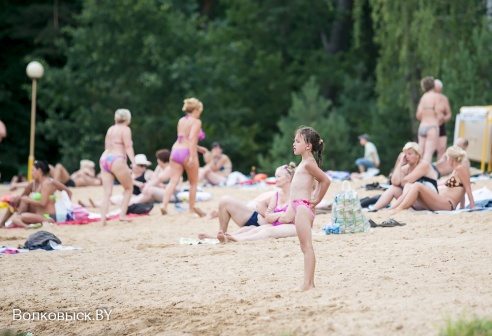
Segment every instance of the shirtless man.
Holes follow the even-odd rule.
[[[439,119],[439,136],[437,148],[437,160],[441,159],[447,147],[447,138],[445,124],[450,120],[452,115],[448,98],[442,92],[443,84],[438,78],[434,82],[434,92],[439,93],[440,97],[439,101],[436,107],[436,111]]]
[[[436,162],[432,163],[433,168],[439,173],[438,179],[439,177],[448,175],[452,173],[453,169],[446,158],[443,156],[441,159]],[[466,151],[468,146],[468,140],[464,138],[458,138],[455,145]],[[469,169],[470,167],[470,162],[468,158],[464,157],[462,162],[461,163],[462,166]]]
[[[227,155],[223,154],[223,150],[219,142],[212,143],[212,147],[211,151],[206,150],[206,151],[203,155],[206,163],[205,167],[199,168],[199,173],[198,180],[206,179],[207,182],[213,185],[226,184],[228,175],[232,173],[232,165],[231,161]]]
[[[95,163],[90,160],[80,160],[80,169],[76,171],[70,175],[67,170],[64,166],[60,164],[56,164],[54,167],[50,165],[50,175],[55,179],[69,187],[99,186],[103,184],[102,183],[100,178],[96,177],[95,168]]]

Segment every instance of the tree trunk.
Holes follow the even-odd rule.
[[[323,46],[325,50],[328,54],[333,55],[345,49],[349,44],[349,33],[351,22],[351,16],[353,5],[353,0],[337,0],[337,6],[335,12],[335,19],[333,22],[330,37],[329,41],[324,31],[320,33]]]

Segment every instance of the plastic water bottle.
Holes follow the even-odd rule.
[[[339,234],[340,232],[340,225],[337,223],[332,223],[330,224],[329,224],[323,229],[327,235],[330,234]]]

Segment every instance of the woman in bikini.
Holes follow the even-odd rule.
[[[221,229],[217,235],[217,239],[223,242],[233,241],[232,242],[250,241],[271,238],[283,238],[296,236],[296,229],[294,223],[294,212],[290,202],[290,190],[292,178],[295,172],[296,164],[292,162],[288,165],[281,166],[275,171],[276,185],[279,189],[270,200],[269,204],[264,217],[259,220],[255,216],[257,224],[247,225],[232,234],[226,233]],[[251,223],[251,217],[247,223]]]
[[[184,171],[186,171],[190,186],[189,193],[189,208],[191,212],[196,214],[201,217],[206,216],[202,210],[195,206],[198,178],[199,163],[198,158],[198,142],[206,136],[201,128],[202,124],[200,119],[203,109],[203,104],[196,98],[184,99],[184,105],[182,110],[187,114],[178,121],[177,130],[178,137],[172,148],[170,156],[170,166],[171,172],[170,181],[165,192],[161,209],[163,215],[167,215],[167,206],[181,178]]]
[[[421,121],[418,131],[418,142],[421,148],[423,160],[430,163],[432,162],[432,157],[437,148],[439,136],[439,120],[436,108],[440,98],[439,94],[434,91],[434,77],[426,77],[421,80],[421,87],[424,92],[423,96],[421,98],[417,108],[416,119]]]
[[[133,183],[130,171],[127,164],[127,155],[130,160],[133,167],[135,164],[135,156],[133,146],[131,130],[128,126],[131,120],[131,114],[129,110],[125,109],[118,109],[115,113],[115,124],[108,129],[105,139],[105,150],[100,159],[101,177],[104,191],[103,200],[101,206],[101,213],[102,225],[106,226],[106,216],[109,207],[115,176],[124,189],[123,199],[121,204],[120,221],[128,221],[132,220],[127,216],[127,210],[133,189]]]
[[[420,203],[423,209],[434,211],[443,210],[456,210],[459,202],[463,209],[465,205],[465,192],[468,196],[470,203],[470,208],[474,208],[475,205],[471,189],[470,176],[467,168],[462,165],[463,160],[466,158],[466,154],[462,149],[457,146],[452,146],[447,149],[445,155],[449,163],[454,169],[450,177],[445,183],[445,188],[442,188],[438,194],[423,185],[419,183],[414,183],[407,193],[398,200],[397,204],[394,204],[390,209],[394,213],[409,208],[417,201]]]
[[[19,200],[17,211],[13,216],[12,221],[13,226],[25,228],[36,228],[41,226],[41,223],[46,221],[54,223],[56,219],[55,205],[56,197],[54,194],[57,189],[49,174],[50,172],[49,164],[44,161],[36,160],[33,165],[32,174],[34,181],[27,186]],[[9,209],[11,213],[15,210]],[[65,186],[63,189],[67,190]]]
[[[403,148],[395,164],[391,180],[391,185],[381,196],[374,206],[370,206],[370,211],[374,212],[386,207],[394,198],[399,199],[403,194],[407,192],[413,183],[418,182],[424,185],[434,192],[438,192],[437,182],[438,172],[427,162],[422,159],[420,147],[416,142],[408,142]],[[419,208],[418,202],[412,206]]]

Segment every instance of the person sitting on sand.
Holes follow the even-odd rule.
[[[375,211],[387,207],[394,198],[397,199],[403,194],[404,188],[408,188],[412,183],[419,182],[433,192],[438,193],[437,180],[437,172],[432,168],[430,164],[422,159],[420,146],[414,142],[408,142],[403,148],[396,161],[391,179],[391,185],[381,196],[374,206],[370,206],[370,211]],[[419,207],[416,203],[415,206]]]
[[[25,188],[29,183],[27,180],[27,178],[24,173],[21,172],[16,175],[15,175],[12,177],[9,189],[11,191],[17,190],[15,189],[19,188]]]
[[[102,185],[101,179],[96,176],[95,169],[95,163],[90,160],[80,160],[80,169],[76,171],[70,175],[67,170],[63,165],[58,163],[54,167],[50,165],[50,175],[55,179],[66,185],[68,187],[77,187],[94,186],[98,186]]]
[[[142,193],[137,196],[132,197],[131,204],[136,203],[149,203],[162,202],[164,196],[165,190],[165,185],[162,183],[169,181],[171,173],[171,170],[169,165],[170,151],[167,149],[161,149],[156,152],[155,156],[156,156],[158,165],[154,172],[152,179],[146,184],[142,190]]]
[[[5,212],[3,217],[0,221],[0,228],[3,228],[10,217],[15,213],[19,215],[27,212],[30,213],[36,212],[36,208],[34,207],[24,200],[22,200],[22,196],[29,196],[32,192],[35,186],[36,181],[34,180],[30,182],[23,182],[26,183],[23,192],[20,196],[16,196],[11,199],[9,203],[8,211]],[[58,191],[63,191],[67,192],[69,198],[73,197],[72,196],[72,191],[60,182],[54,179],[50,178],[51,182]],[[42,163],[38,163],[38,165],[42,165]]]
[[[56,190],[65,190],[71,198],[71,191],[63,185],[57,181],[52,179],[49,175],[50,170],[49,165],[46,161],[36,160],[33,165],[32,170],[33,181],[27,186],[20,197],[13,201],[17,209],[14,215],[15,207],[11,206],[0,223],[0,227],[4,227],[8,218],[13,214],[12,223],[14,227],[31,228],[36,228],[42,225],[34,226],[31,224],[39,224],[46,221],[54,223],[56,219],[55,203],[56,197],[54,194]]]
[[[227,155],[223,154],[223,150],[221,144],[218,142],[214,142],[211,147],[211,151],[206,150],[206,151],[203,155],[206,165],[199,169],[199,181],[205,179],[207,183],[214,185],[225,185],[227,182],[229,174],[231,174],[232,170],[232,165],[231,161]]]
[[[451,176],[445,183],[445,188],[441,188],[438,194],[420,183],[415,183],[409,188],[408,192],[401,196],[398,200],[390,209],[392,214],[411,207],[418,202],[419,206],[418,210],[429,210],[433,211],[444,210],[452,211],[458,208],[458,203],[461,203],[461,208],[465,207],[465,194],[468,196],[470,208],[474,208],[475,204],[471,188],[470,177],[468,168],[464,167],[462,163],[466,157],[466,152],[457,146],[451,146],[446,150],[445,155],[450,165],[453,169]]]
[[[141,203],[135,200],[136,197],[142,194],[142,190],[146,185],[147,180],[151,179],[154,173],[153,171],[147,168],[153,163],[147,160],[146,154],[136,154],[135,157],[135,163],[130,170],[132,179],[133,187],[132,195],[128,204]],[[110,203],[113,205],[121,205],[123,201],[124,193],[119,195],[112,195],[110,198]],[[90,204],[93,208],[97,208],[102,206],[102,201],[93,201],[90,197],[89,199]],[[79,200],[79,204],[85,207],[88,207],[88,205]]]
[[[451,174],[453,171],[453,167],[451,167],[448,161],[444,156],[441,159],[436,162],[432,163],[433,168],[439,173],[438,178]],[[464,138],[458,138],[456,141],[455,145],[466,151],[468,147],[468,140]],[[467,168],[469,169],[470,167],[470,162],[469,160],[466,156],[463,160],[462,165]]]
[[[275,193],[268,202],[268,206],[265,208],[265,202],[258,202],[256,212],[246,205],[230,197],[226,196],[220,200],[218,213],[220,229],[216,237],[206,234],[200,234],[198,239],[211,238],[218,238],[221,242],[236,241],[255,240],[269,238],[269,237],[276,238],[295,236],[295,228],[292,224],[294,213],[288,201],[290,196],[290,183],[295,170],[295,163],[281,166],[276,170],[276,185],[280,190]],[[231,234],[226,233],[230,219],[232,219],[242,228]]]

